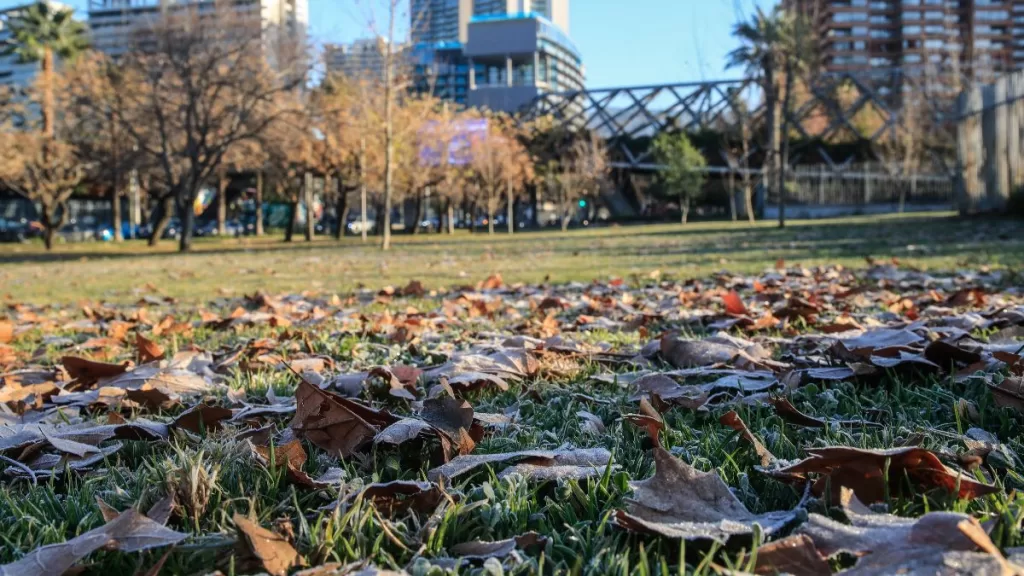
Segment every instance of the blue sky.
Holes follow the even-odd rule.
[[[703,80],[737,76],[738,72],[724,70],[725,54],[735,46],[730,34],[738,14],[750,15],[756,4],[766,8],[773,4],[773,0],[571,0],[570,33],[583,56],[587,71],[587,85],[592,88]],[[319,41],[346,41],[366,35],[372,7],[383,4],[383,0],[309,0],[312,35]],[[63,0],[83,12],[88,0]],[[0,0],[0,7],[21,4],[26,0]]]

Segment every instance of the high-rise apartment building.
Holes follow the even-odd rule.
[[[0,86],[8,87],[17,90],[23,89],[31,85],[39,70],[40,64],[36,62],[22,62],[17,55],[0,50]],[[20,12],[29,6],[28,4],[0,10],[0,46],[4,46],[11,39],[11,31],[9,27],[9,21],[17,17]],[[51,7],[57,9],[68,9],[71,7],[55,2],[47,2]]]
[[[140,38],[166,13],[182,7],[196,8],[200,15],[217,10],[229,10],[236,20],[233,25],[250,26],[259,33],[268,60],[274,65],[281,57],[294,58],[296,48],[303,49],[308,28],[308,0],[89,0],[89,24],[94,48],[115,58],[139,47]]]
[[[411,32],[416,85],[419,90],[434,90],[438,95],[464,104],[511,112],[519,109],[542,93],[581,89],[584,81],[584,70],[581,55],[569,37],[569,0],[411,0]]]
[[[785,4],[796,9],[810,20],[817,35],[822,66],[831,71],[865,71],[883,68],[901,68],[909,73],[933,70],[940,73],[954,70],[961,74],[981,77],[1018,68],[1024,65],[1024,0],[785,0]]]
[[[381,79],[385,69],[383,48],[388,40],[382,38],[378,39],[369,38],[367,39],[358,39],[349,44],[326,44],[324,51],[324,57],[326,69],[330,73],[340,74],[352,78]],[[396,45],[394,56],[404,63],[408,57],[408,45]]]

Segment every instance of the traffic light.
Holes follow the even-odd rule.
[[[579,207],[582,208],[586,207],[587,203],[588,202],[584,199],[580,199],[578,203]]]

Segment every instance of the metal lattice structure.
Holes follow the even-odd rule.
[[[900,71],[877,71],[866,74],[823,74],[795,88],[790,108],[785,113],[790,129],[790,164],[813,163],[839,172],[855,164],[884,160],[886,143],[908,129],[920,132],[931,173],[950,173],[955,163],[953,98],[956,92],[937,79],[922,75],[908,76]],[[725,152],[711,149],[729,147],[744,127],[750,132],[748,155],[740,160],[757,172],[766,147],[765,124],[767,111],[761,86],[756,79],[745,79],[614,88],[552,93],[538,96],[523,116],[528,119],[550,115],[564,128],[592,130],[606,140],[616,168],[649,172],[661,168],[653,159],[651,140],[662,131],[683,131],[701,140],[713,171],[725,169]],[[917,106],[926,106],[920,116],[927,120],[910,127],[902,110],[911,97]]]

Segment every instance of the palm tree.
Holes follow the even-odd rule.
[[[88,48],[87,32],[83,23],[73,19],[73,10],[69,8],[56,8],[43,0],[13,14],[9,21],[11,36],[2,52],[17,55],[22,62],[40,62],[41,112],[44,136],[50,137],[54,136],[55,114],[53,79],[55,70],[55,58],[72,59]]]
[[[787,118],[783,111],[788,110],[795,76],[804,72],[813,60],[814,50],[808,28],[804,20],[777,6],[768,14],[759,7],[749,22],[738,23],[732,32],[742,45],[728,54],[727,67],[743,67],[748,75],[760,79],[765,95],[766,108],[771,116],[767,126],[769,148],[765,162],[769,167],[766,181],[770,183],[773,176],[777,178],[779,197],[779,225],[784,228],[785,222],[784,167],[788,155]]]

